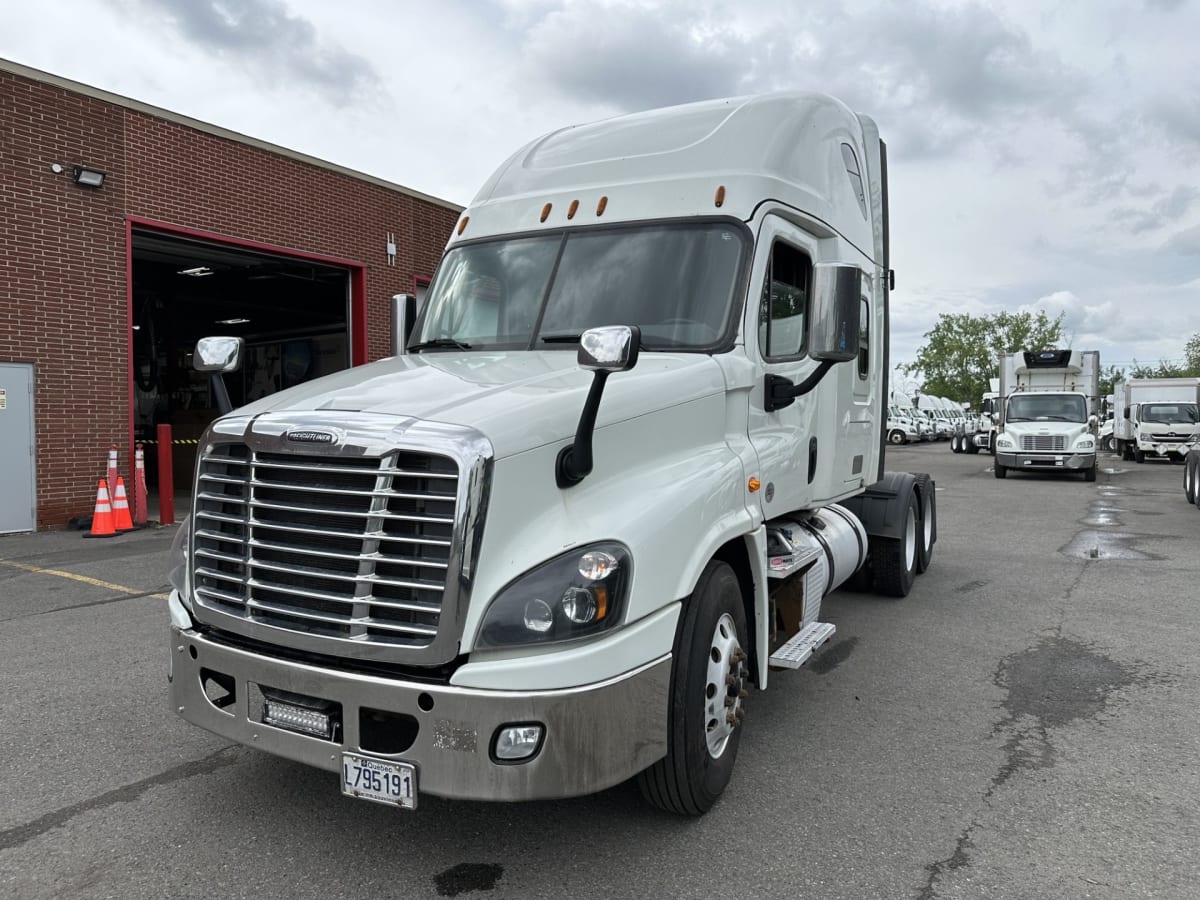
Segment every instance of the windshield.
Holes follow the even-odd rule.
[[[1081,396],[1025,394],[1009,397],[1005,419],[1010,422],[1027,421],[1059,421],[1083,423],[1087,421],[1087,408],[1085,399]]]
[[[1193,403],[1150,403],[1139,406],[1140,421],[1164,424],[1178,424],[1193,425],[1197,423],[1197,405]]]
[[[617,324],[641,326],[644,349],[712,350],[722,343],[732,322],[734,298],[745,243],[740,227],[727,223],[688,223],[555,233],[483,242],[452,248],[440,265],[409,349],[531,349],[570,348],[588,328]]]

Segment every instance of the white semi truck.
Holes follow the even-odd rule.
[[[1189,443],[1197,425],[1200,406],[1200,377],[1130,379],[1114,384],[1113,445],[1124,459],[1142,463],[1147,456],[1182,460],[1190,447]]]
[[[872,120],[821,94],[786,93],[675,107],[557,131],[524,146],[494,173],[459,219],[402,354],[271,395],[216,419],[200,441],[192,519],[174,545],[170,600],[170,701],[183,718],[234,741],[337,773],[344,794],[408,808],[422,796],[509,801],[581,795],[636,777],[648,801],[682,815],[704,814],[731,779],[751,687],[775,686],[774,667],[798,667],[835,629],[821,618],[822,598],[853,576],[855,588],[900,597],[929,564],[936,535],[935,487],[928,476],[885,471],[890,271],[885,147]],[[239,341],[211,337],[196,347],[200,370],[221,374],[237,367]]]
[[[1097,433],[1099,402],[1099,352],[1051,349],[1000,354],[999,366],[1000,376],[1001,418],[995,438],[994,475],[1003,479],[1010,469],[1025,471],[1080,471],[1086,481],[1095,481],[1097,472]]]

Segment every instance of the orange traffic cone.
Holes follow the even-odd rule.
[[[113,537],[116,533],[113,514],[108,495],[105,479],[99,479],[95,508],[90,532],[83,535],[84,538],[90,538]]]
[[[127,496],[122,476],[118,475],[116,482],[116,491],[112,506],[113,507],[114,527],[117,532],[128,532],[134,530]]]

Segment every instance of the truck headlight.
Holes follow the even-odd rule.
[[[500,647],[532,643],[545,644],[590,636],[614,627],[620,621],[631,577],[631,560],[628,550],[620,544],[605,542],[575,549],[543,564],[519,577],[504,588],[494,597],[484,615],[476,645],[480,647]]]
[[[168,582],[179,594],[181,601],[188,610],[192,611],[188,573],[188,550],[190,541],[191,519],[190,515],[183,518],[174,537],[168,558]]]
[[[996,447],[1006,449],[1015,449],[1015,444],[1011,439],[1006,437],[999,437],[996,441]]]
[[[1076,449],[1083,450],[1092,449],[1094,446],[1094,441],[1090,438],[1077,441]]]

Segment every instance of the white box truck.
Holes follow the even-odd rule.
[[[1099,352],[1052,349],[1000,354],[999,366],[1000,376],[1001,418],[995,438],[994,476],[1002,480],[1010,469],[1024,471],[1081,471],[1086,481],[1095,481],[1097,470],[1097,434],[1099,402]]]
[[[411,809],[421,796],[511,801],[581,795],[636,777],[648,801],[679,814],[702,815],[731,778],[751,689],[775,684],[772,668],[800,666],[835,629],[820,618],[823,597],[853,576],[855,587],[903,597],[929,564],[937,531],[934,486],[929,476],[885,471],[890,271],[885,147],[872,120],[821,94],[783,93],[658,110],[553,132],[523,147],[494,173],[459,219],[415,323],[399,322],[403,353],[257,400],[217,418],[200,441],[192,518],[174,545],[170,598],[170,696],[181,717],[234,741],[336,773],[345,794]],[[241,353],[237,339],[209,338],[196,347],[201,371],[232,371]]]
[[[1113,444],[1124,459],[1142,463],[1147,456],[1180,460],[1186,455],[1192,435],[1196,428],[1200,406],[1200,377],[1129,379],[1114,384]]]

